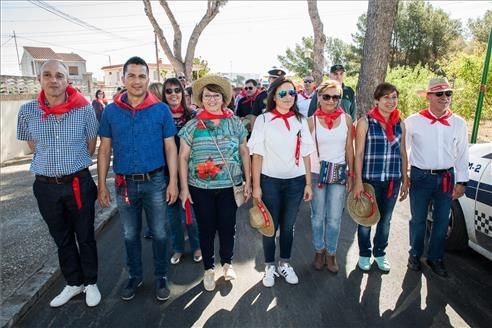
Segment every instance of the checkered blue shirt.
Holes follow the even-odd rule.
[[[363,179],[377,181],[387,181],[393,179],[401,179],[401,157],[400,150],[402,134],[401,125],[399,121],[393,128],[395,137],[391,144],[387,139],[384,131],[380,125],[375,119],[368,117],[368,128],[365,145],[362,175]]]
[[[33,141],[35,144],[35,151],[30,170],[35,174],[52,177],[67,175],[74,173],[88,167],[93,163],[88,151],[87,141],[97,137],[98,127],[98,120],[90,103],[85,106],[80,108],[74,109],[67,113],[62,115],[60,119],[56,119],[54,115],[49,115],[46,119],[42,119],[44,114],[36,99],[21,106],[18,116],[17,129],[17,139],[25,141]]]

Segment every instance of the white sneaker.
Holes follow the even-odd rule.
[[[265,271],[264,276],[262,280],[263,285],[266,287],[273,287],[275,282],[275,276],[279,276],[274,265],[266,265],[265,267]]]
[[[98,290],[97,284],[90,284],[92,285],[87,285],[84,290],[84,292],[86,295],[86,302],[87,306],[92,307],[96,306],[100,303],[101,297],[101,295],[99,289]]]
[[[237,276],[232,266],[232,264],[226,263],[225,263],[223,267],[224,275],[224,279],[227,281],[231,280],[235,280],[237,277]]]
[[[287,263],[280,265],[280,262],[277,268],[278,273],[285,278],[286,282],[290,284],[298,284],[298,278],[291,265]]]
[[[376,257],[374,258],[377,265],[379,269],[380,270],[384,272],[389,272],[390,270],[390,265],[389,261],[384,257],[386,256],[382,256],[380,257]]]
[[[205,290],[209,291],[213,291],[215,288],[215,274],[214,269],[209,269],[205,271],[203,281],[204,286]]]
[[[79,294],[83,292],[84,288],[84,286],[83,285],[77,286],[72,286],[66,285],[60,294],[55,297],[50,303],[51,308],[52,307],[59,307],[67,303],[70,299]]]

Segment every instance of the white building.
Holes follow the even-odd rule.
[[[86,68],[86,60],[77,54],[73,53],[55,53],[51,48],[35,47],[23,47],[24,51],[21,62],[22,76],[38,76],[40,68],[45,61],[52,59],[56,59],[61,61],[68,67],[69,73],[69,80],[83,80],[83,76],[87,73]]]

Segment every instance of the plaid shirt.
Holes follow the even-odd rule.
[[[35,145],[35,150],[30,170],[33,174],[54,177],[72,174],[90,166],[93,163],[88,151],[87,141],[97,137],[98,127],[98,123],[93,109],[91,104],[72,110],[68,113],[62,115],[60,119],[56,119],[54,115],[48,115],[45,121],[43,118],[43,112],[36,99],[21,106],[18,116],[17,129],[17,139],[25,141],[33,141]]]
[[[392,143],[389,142],[384,131],[378,122],[372,118],[368,117],[368,129],[366,138],[362,174],[363,179],[367,180],[382,181],[387,181],[393,179],[401,179],[401,159],[400,150],[402,134],[401,125],[399,121],[394,127],[394,131],[395,137]]]

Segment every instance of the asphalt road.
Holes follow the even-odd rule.
[[[356,236],[356,226],[348,216],[343,219],[337,258],[340,266],[339,275],[334,275],[325,270],[320,272],[314,270],[311,265],[313,254],[310,229],[309,208],[306,203],[302,206],[297,222],[292,261],[300,280],[297,286],[288,285],[280,278],[273,288],[262,287],[263,256],[260,236],[248,226],[246,207],[239,211],[234,264],[238,277],[237,281],[227,282],[221,277],[214,292],[204,291],[201,281],[203,270],[202,265],[193,263],[190,256],[185,257],[179,265],[169,267],[171,298],[165,302],[156,302],[153,292],[151,241],[143,240],[145,281],[133,301],[125,302],[120,299],[119,292],[124,285],[127,277],[124,261],[124,246],[119,218],[115,217],[100,235],[98,242],[100,264],[99,285],[103,298],[101,304],[95,308],[88,308],[81,294],[59,309],[50,309],[49,302],[65,285],[60,278],[15,326],[22,327],[286,327],[490,327],[492,320],[492,262],[470,250],[448,254],[445,260],[451,276],[446,279],[435,276],[425,264],[422,272],[406,271],[408,243],[408,201],[397,206],[393,217],[388,254],[392,269],[389,274],[381,274],[374,265],[368,274],[357,269],[358,250]]]

